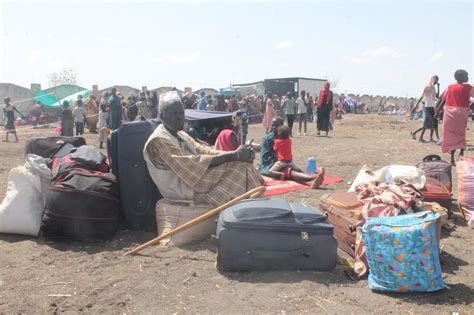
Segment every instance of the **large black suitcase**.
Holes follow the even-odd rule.
[[[40,156],[44,158],[52,158],[65,144],[69,143],[75,147],[79,147],[86,144],[85,138],[81,137],[65,137],[57,136],[55,137],[42,137],[30,138],[27,143],[25,150],[25,156],[28,154],[35,154]]]
[[[317,209],[302,203],[289,203],[286,199],[278,198],[246,200],[223,211],[219,216],[216,234],[218,246],[217,263],[218,269],[222,271],[247,271],[288,270],[311,270],[315,271],[330,270],[336,267],[337,255],[337,242],[333,235],[333,226],[326,222],[326,217]]]
[[[148,138],[161,121],[154,119],[125,123],[112,133],[108,145],[108,153],[112,171],[118,179],[120,188],[120,194],[121,210],[126,222],[126,227],[135,230],[139,230],[156,231],[156,219],[155,210],[156,202],[162,198],[150,176],[143,155],[144,146]]]

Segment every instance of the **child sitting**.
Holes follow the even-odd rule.
[[[270,171],[273,175],[277,175],[283,180],[285,177],[285,172],[281,172],[288,168],[298,172],[302,172],[302,170],[296,166],[292,160],[292,142],[289,136],[290,134],[289,126],[283,125],[278,128],[276,137],[274,141],[274,145],[273,149],[277,155],[277,162],[271,167]]]
[[[277,134],[274,143],[273,149],[277,155],[277,160],[271,168],[269,172],[269,176],[283,180],[286,179],[291,179],[300,182],[308,182],[312,181],[311,188],[316,189],[321,185],[324,179],[325,171],[323,167],[315,174],[306,174],[293,162],[292,151],[292,143],[290,137],[290,130],[288,126],[282,125],[277,130]]]

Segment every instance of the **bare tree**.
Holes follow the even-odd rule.
[[[60,85],[66,84],[73,85],[78,85],[79,81],[77,72],[70,68],[68,68],[56,73],[52,73],[47,76],[48,80],[48,83],[49,87],[54,87]]]

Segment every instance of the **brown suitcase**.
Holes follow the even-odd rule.
[[[338,247],[352,257],[355,257],[355,249],[356,233],[357,227],[363,225],[364,221],[358,219],[358,213],[361,209],[363,205],[357,198],[356,193],[352,192],[336,192],[324,195],[320,198],[319,205],[320,210],[326,213],[328,220],[334,227],[334,235],[336,238],[338,243]]]
[[[420,190],[423,197],[423,201],[428,202],[435,202],[448,210],[448,215],[451,216],[452,214],[451,208],[452,200],[451,194],[444,184],[434,178],[426,177],[426,183],[424,188]]]

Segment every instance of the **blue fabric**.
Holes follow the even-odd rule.
[[[372,290],[402,292],[415,291],[428,292],[440,290],[445,287],[439,257],[438,243],[436,237],[436,221],[440,216],[429,211],[392,217],[368,217],[362,229],[363,237],[365,242],[367,259],[369,267],[368,285]]]
[[[208,102],[207,104],[207,100],[206,97],[201,97],[199,104],[199,110],[204,110],[206,109]]]
[[[259,166],[259,172],[263,175],[267,175],[270,169],[277,161],[277,155],[273,149],[275,136],[273,132],[269,132],[263,139],[261,145],[260,157]]]

